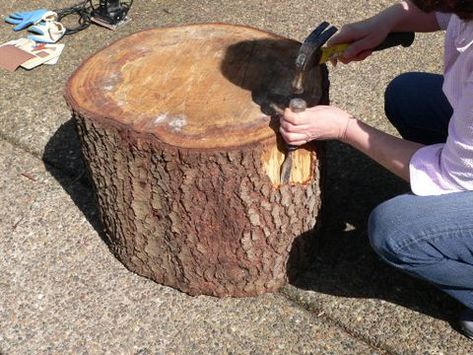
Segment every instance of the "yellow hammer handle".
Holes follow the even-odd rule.
[[[346,44],[337,44],[333,46],[329,47],[324,47],[320,50],[322,50],[321,60],[320,58],[320,64],[326,63],[328,61],[333,57],[335,57],[335,58],[344,52],[349,45],[349,44],[344,43]]]

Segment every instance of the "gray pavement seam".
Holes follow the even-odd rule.
[[[0,131],[0,140],[8,143],[30,155],[35,158],[41,161],[46,165],[55,169],[59,170],[72,180],[67,186],[69,187],[80,180],[86,173],[85,169],[78,172],[63,167],[49,160],[44,158],[36,152],[30,149],[19,141],[11,138],[5,135]]]
[[[281,296],[288,300],[290,304],[311,314],[311,316],[320,320],[322,319],[326,324],[339,328],[353,338],[364,343],[378,352],[372,354],[383,355],[398,354],[395,350],[385,346],[384,344],[377,344],[367,337],[362,334],[351,329],[346,326],[334,318],[329,316],[326,312],[321,309],[316,308],[316,307],[305,302],[302,302],[288,292],[284,288],[278,292]]]
[[[15,147],[20,149],[35,157],[36,158],[41,160],[41,157],[36,153],[25,145],[20,142],[20,140],[10,137],[6,135],[1,131],[0,132],[0,140],[4,141],[14,146]]]

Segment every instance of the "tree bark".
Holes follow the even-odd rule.
[[[286,151],[278,133],[278,119],[273,107],[284,108],[290,96],[294,62],[300,43],[248,27],[217,24],[207,24],[143,31],[118,41],[86,60],[69,80],[65,96],[76,121],[84,158],[96,191],[102,221],[113,253],[129,270],[192,295],[235,296],[251,296],[277,290],[299,271],[308,258],[313,232],[321,206],[321,188],[325,157],[322,144],[308,144],[295,151],[290,185],[281,185],[278,174]],[[311,104],[328,103],[328,83],[326,67],[315,67],[310,74],[304,97]]]

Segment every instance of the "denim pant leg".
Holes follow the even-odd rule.
[[[385,111],[386,115],[390,121],[396,128],[402,137],[408,140],[418,142],[424,144],[431,144],[445,142],[448,130],[448,123],[453,112],[452,108],[442,90],[443,80],[443,76],[436,74],[412,72],[403,74],[394,79],[388,86],[385,93]]]
[[[473,309],[473,191],[436,196],[419,196],[408,194],[398,196],[383,203],[374,209],[369,218],[369,234],[370,242],[375,251],[388,263],[414,276],[429,281],[468,307]]]

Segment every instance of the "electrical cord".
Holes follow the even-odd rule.
[[[123,2],[122,5],[125,5],[126,11],[127,12],[128,12],[132,5],[134,0],[130,0],[129,2]]]
[[[71,15],[79,15],[78,26],[70,28],[66,27],[65,35],[69,35],[74,34],[83,30],[90,26],[91,22],[91,18],[94,10],[96,10],[91,0],[85,0],[78,4],[66,8],[54,10],[58,15],[57,21],[60,22],[64,18]],[[123,8],[125,15],[125,17],[132,5],[134,0],[131,0],[127,2],[121,2],[120,4]]]
[[[71,15],[78,15],[79,17],[78,22],[78,26],[70,28],[66,27],[65,35],[69,35],[74,34],[83,30],[90,26],[91,20],[91,13],[94,8],[93,7],[92,0],[86,0],[81,3],[62,9],[54,10],[58,15],[57,21],[60,22],[64,18]]]
[[[130,0],[129,2],[121,3],[127,6],[127,10],[128,10],[130,9],[132,5],[134,0]]]

